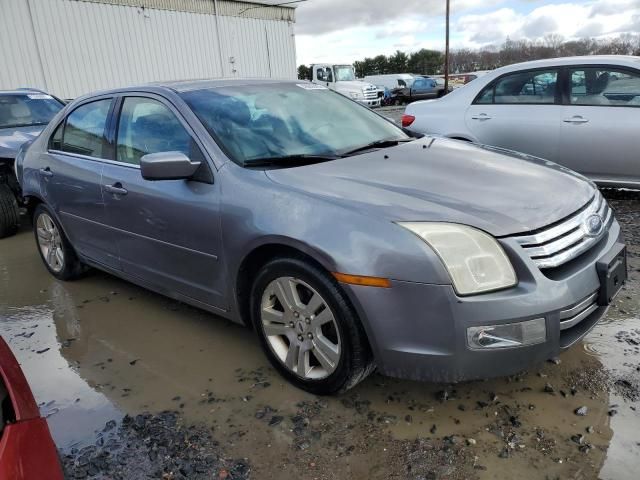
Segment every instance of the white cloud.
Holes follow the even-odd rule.
[[[445,8],[445,2],[441,0],[402,0],[398,1],[382,0],[309,0],[298,7],[296,15],[296,32],[301,35],[312,34],[322,34],[361,26],[376,27],[402,19],[425,19],[444,16]],[[479,8],[490,8],[507,0],[451,0],[451,6],[452,10],[459,13]]]
[[[389,55],[398,49],[409,52],[424,48],[444,49],[444,0],[310,0],[297,8],[296,38],[299,63],[326,62],[350,63],[356,60],[381,54]],[[562,3],[548,3],[544,0],[452,0],[452,19],[451,42],[453,48],[476,47],[500,44],[507,38],[536,40],[550,34],[556,34],[568,39],[590,36],[608,36],[625,32],[639,33],[640,29],[640,0],[568,0]]]
[[[454,30],[458,35],[458,46],[478,47],[483,45],[502,42],[508,37],[512,39],[538,39],[550,34],[560,35],[566,39],[578,38],[586,36],[601,36],[624,32],[636,33],[629,19],[634,15],[640,14],[640,0],[596,0],[591,2],[554,4],[541,6],[525,14],[519,13],[512,8],[504,8],[485,14],[464,15],[455,23]],[[486,25],[492,25],[489,30]]]

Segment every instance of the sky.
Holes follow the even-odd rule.
[[[296,15],[296,44],[298,64],[323,63],[348,63],[381,54],[389,55],[398,50],[410,52],[423,48],[444,49],[445,27],[445,0],[308,0],[298,4]],[[451,0],[451,48],[478,47],[501,44],[507,38],[536,40],[550,34],[560,34],[564,39],[615,36],[621,33],[640,33],[640,0]]]

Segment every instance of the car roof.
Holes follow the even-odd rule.
[[[513,64],[495,70],[502,72],[533,68],[541,68],[546,67],[567,65],[604,64],[615,64],[640,67],[640,57],[627,55],[593,55],[589,56],[583,56],[563,57],[537,60]]]
[[[33,88],[18,88],[20,89],[10,90],[0,90],[0,95],[25,95],[31,93],[35,93],[44,94],[48,95],[49,94],[41,90]]]
[[[184,92],[237,86],[260,85],[310,83],[309,81],[303,80],[273,79],[231,78],[221,78],[219,79],[202,79],[180,80],[162,81],[150,83],[134,85],[114,89],[102,90],[88,93],[76,99],[76,101],[88,99],[98,96],[131,92],[138,92],[157,93],[168,90],[173,92],[182,93]]]

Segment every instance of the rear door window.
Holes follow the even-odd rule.
[[[586,106],[621,106],[636,107],[640,106],[640,73],[612,68],[594,67],[585,67],[570,70],[571,85],[570,104]]]
[[[558,70],[547,70],[543,71],[537,70],[538,71],[519,72],[506,75],[501,78],[494,83],[483,90],[477,98],[475,103],[485,104],[489,103],[500,104],[554,104],[556,100],[556,90],[558,74]]]
[[[66,152],[99,158],[108,158],[108,145],[105,135],[105,128],[108,117],[112,99],[104,99],[85,104],[77,108],[67,117],[64,129],[62,142],[60,150]]]

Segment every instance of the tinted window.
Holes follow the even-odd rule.
[[[295,155],[337,155],[375,141],[394,139],[404,140],[408,139],[401,129],[369,110],[324,87],[307,83],[276,83],[268,84],[223,87],[184,92],[182,96],[218,143],[236,162],[243,164],[248,161]]]
[[[138,165],[141,157],[147,154],[174,151],[182,152],[193,160],[199,160],[201,155],[189,134],[171,110],[158,101],[152,99],[139,97],[127,97],[124,101],[119,121],[117,145],[117,161]]]
[[[109,110],[111,103],[111,99],[106,99],[85,104],[77,108],[67,117],[66,124],[64,128],[64,136],[61,150],[72,153],[101,158],[107,158],[107,143],[104,134]]]
[[[490,85],[483,90],[476,99],[475,102],[477,104],[491,104],[493,103],[494,93],[494,89],[493,85]]]
[[[516,104],[551,104],[555,103],[556,88],[558,75],[557,71],[532,71],[528,72],[521,72],[507,75],[498,80],[495,84],[485,89],[479,96],[475,103]]]
[[[609,106],[640,106],[640,75],[632,72],[599,67],[575,69],[571,71],[571,88],[570,103],[574,105]]]
[[[414,81],[413,86],[414,89],[422,89],[427,87],[427,83],[425,79],[421,78],[419,78]]]
[[[62,104],[49,95],[38,93],[31,93],[29,94],[18,94],[0,95],[0,128],[12,128],[36,125],[45,125],[63,108]]]
[[[318,68],[316,72],[318,80],[328,82],[333,82],[333,76],[331,68],[327,67],[325,68]]]
[[[64,122],[61,122],[56,129],[53,134],[50,140],[50,148],[56,150],[62,150],[62,138],[64,127]]]

